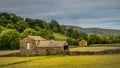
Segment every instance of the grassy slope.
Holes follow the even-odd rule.
[[[53,37],[54,36],[56,40],[65,40],[69,37],[67,37],[58,33],[53,33]]]
[[[83,55],[79,56],[58,56],[55,55],[51,56],[43,56],[33,57],[33,58],[34,60],[27,62],[20,63],[6,66],[3,67],[5,68],[119,68],[120,66],[120,55],[87,55],[81,56]],[[0,66],[3,62],[4,64],[10,62],[11,60],[11,64],[13,61],[18,62],[16,61],[21,59],[19,58],[23,59],[20,61],[25,60],[27,60],[32,58],[32,57],[6,57],[2,57],[0,58],[1,62],[0,60]],[[38,58],[36,59],[34,58]]]
[[[120,30],[111,29],[107,29],[97,28],[84,28],[76,26],[71,26],[72,27],[77,30],[80,31],[82,31],[88,34],[105,34],[113,36],[119,36],[120,34]],[[65,25],[68,27],[71,27],[69,25]]]

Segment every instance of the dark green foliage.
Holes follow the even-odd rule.
[[[39,36],[40,35],[39,32],[38,32],[31,28],[29,28],[25,29],[20,35],[21,40],[22,39],[28,36],[35,36],[33,35],[37,36],[38,35]]]
[[[47,23],[43,20],[35,19],[34,23],[35,21],[35,26],[40,26],[38,27],[44,28],[46,26],[43,24]]]
[[[60,32],[60,26],[56,20],[51,20],[50,24],[49,24],[51,29],[55,32],[58,32],[56,33]]]
[[[9,24],[9,22],[6,26],[6,28],[13,29],[15,28],[13,24]]]
[[[71,38],[67,38],[67,41],[69,45],[75,46],[79,45],[77,44],[80,42],[75,39]]]
[[[10,30],[5,30],[1,32],[0,37],[0,50],[13,49],[18,49],[19,47],[19,32],[14,29],[8,29]]]
[[[67,35],[66,34],[66,29],[67,31],[66,26],[62,25],[61,25],[60,33],[63,34]]]
[[[97,35],[90,35],[88,39],[89,43],[92,44],[97,44],[101,42],[101,38]]]
[[[4,16],[8,21],[11,17],[10,14],[9,14],[5,12],[4,12],[0,14],[0,17]]]
[[[16,29],[17,30],[21,33],[22,32],[27,28],[28,28],[28,24],[25,22],[23,21],[19,21],[14,25]]]
[[[118,36],[114,37],[116,36],[108,36],[100,35],[94,34],[96,35],[92,35],[88,36],[87,40],[89,44],[107,44],[116,43],[120,43],[120,37]]]
[[[69,27],[68,26],[66,33],[67,36],[70,37],[74,38],[75,39],[79,39],[80,38],[85,39],[87,36],[87,34],[83,32],[81,32],[77,30],[73,29],[75,28]]]
[[[73,28],[71,27],[70,26],[67,30],[66,35],[70,37],[71,37],[73,32]]]
[[[39,29],[40,36],[41,36],[47,39],[54,39],[53,32],[49,30],[45,29],[41,29],[40,31]]]
[[[34,28],[35,25],[34,20],[34,19],[27,18],[26,17],[25,22],[27,22],[30,28]]]

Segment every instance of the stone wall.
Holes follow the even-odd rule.
[[[22,54],[20,55],[45,55],[48,54],[46,55],[50,54],[54,54],[67,53],[70,51],[68,50],[63,50],[63,48],[61,47],[37,47],[34,49],[29,49],[31,50],[23,49],[22,49],[20,53]]]

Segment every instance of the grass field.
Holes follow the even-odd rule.
[[[13,53],[20,52],[20,50],[8,50],[6,51],[0,51],[0,55],[3,55]]]
[[[53,37],[54,36],[56,40],[65,40],[69,37],[67,37],[58,33],[53,33]]]
[[[0,57],[0,68],[120,68],[120,54],[111,54],[107,55],[108,54],[104,55],[79,55],[75,56],[69,55],[52,55],[40,56],[24,57],[18,57],[20,56],[14,57]],[[113,49],[120,48],[120,47],[79,47],[75,48],[70,48],[70,51],[100,51],[104,50]],[[19,52],[19,50],[15,50],[13,51],[0,51],[0,55],[2,55],[12,53]]]
[[[77,56],[61,55],[54,55],[50,56],[45,56],[29,57],[0,57],[0,68],[120,68],[120,55],[91,55]]]

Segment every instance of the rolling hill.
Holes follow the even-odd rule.
[[[65,25],[68,27],[72,27],[76,30],[84,32],[88,34],[88,35],[93,34],[107,35],[112,36],[120,36],[120,30],[113,29],[109,29],[97,28],[84,28],[77,26],[73,26]]]

